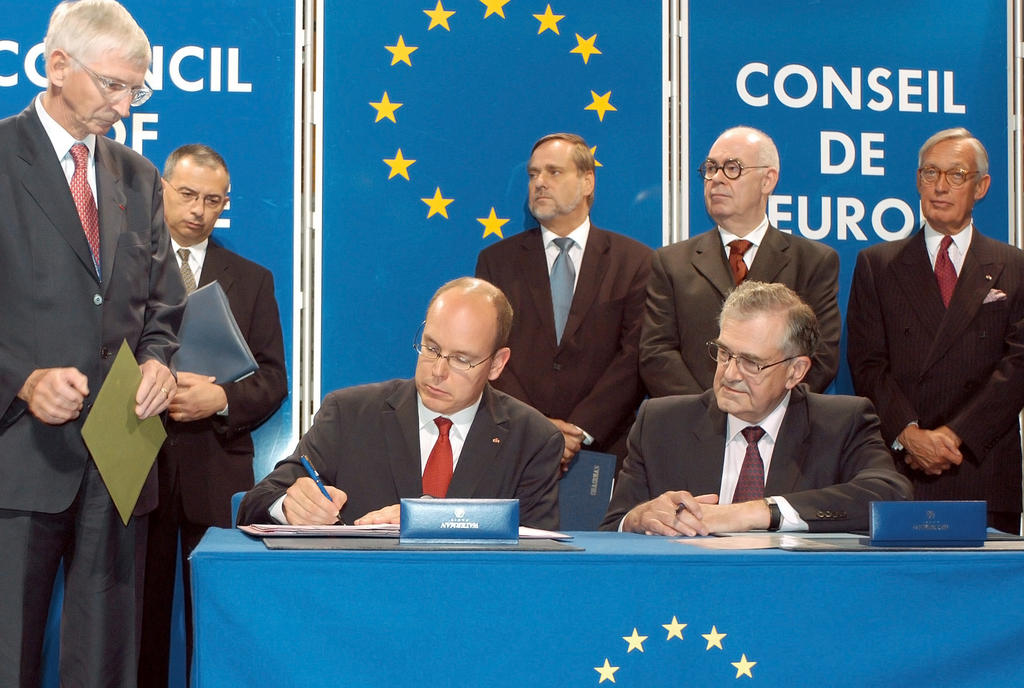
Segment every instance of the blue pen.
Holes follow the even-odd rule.
[[[305,455],[300,455],[300,461],[309,476],[315,483],[324,497],[331,501],[333,501],[319,475],[315,468],[314,468]],[[338,514],[338,523],[343,525],[345,523]]]

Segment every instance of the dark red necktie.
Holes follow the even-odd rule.
[[[766,432],[759,426],[749,426],[741,431],[747,442],[747,447],[732,502],[737,503],[764,498],[764,487],[765,479],[763,462],[758,447],[758,442]]]
[[[729,242],[730,251],[728,258],[733,277],[734,284],[739,285],[743,280],[747,274],[748,270],[743,257],[746,251],[752,246],[751,242],[747,240],[738,239]]]
[[[94,266],[99,275],[99,240],[98,213],[94,197],[87,177],[89,150],[84,144],[76,143],[71,147],[70,152],[75,164],[75,168],[70,183],[70,187],[85,235],[91,250]]]
[[[948,252],[952,239],[948,234],[942,238],[936,259],[934,271],[944,305],[948,308],[953,293],[957,282],[957,274],[950,258]]]
[[[445,498],[453,472],[453,453],[448,434],[453,422],[449,418],[437,417],[434,421],[438,428],[439,435],[428,457],[422,479],[423,494],[438,498]]]

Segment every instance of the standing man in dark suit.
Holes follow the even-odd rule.
[[[61,625],[60,678],[65,686],[135,686],[138,654],[138,627],[147,514],[156,504],[155,471],[151,473],[127,527],[122,522],[80,432],[122,342],[127,341],[140,365],[142,379],[136,394],[135,415],[144,419],[164,412],[177,387],[167,363],[176,349],[184,296],[164,225],[159,174],[150,162],[102,134],[151,95],[143,80],[151,58],[149,41],[127,11],[113,0],[64,1],[53,12],[44,45],[48,88],[21,113],[0,122],[0,272],[2,279],[0,358],[0,539],[5,545],[0,570],[0,686],[36,686],[40,679],[41,649],[54,577],[63,562],[65,591]]]
[[[230,495],[252,488],[254,448],[250,433],[274,413],[288,393],[282,333],[272,274],[268,270],[220,246],[209,237],[228,200],[229,174],[224,158],[206,145],[188,144],[173,151],[165,162],[163,192],[166,225],[187,292],[217,281],[226,293],[233,315],[260,368],[242,381],[216,381],[213,377],[177,370],[178,391],[169,408],[168,435],[158,457],[160,499],[157,509],[149,516],[142,645],[138,685],[167,687],[170,631],[178,539],[181,543],[186,637],[186,668],[190,665],[192,637],[189,555],[209,526],[230,527]]]
[[[989,189],[988,156],[981,142],[963,128],[942,130],[928,139],[920,149],[917,182],[925,224],[918,233],[899,241],[874,245],[859,252],[853,279],[848,314],[848,358],[856,392],[871,399],[879,409],[883,435],[905,473],[911,478],[918,499],[950,500],[983,499],[988,501],[988,525],[1007,532],[1019,533],[1021,512],[1021,441],[1017,419],[1024,401],[1024,252],[984,235],[973,225],[972,208]]]
[[[589,216],[594,197],[595,163],[590,149],[580,136],[559,133],[545,136],[534,145],[528,167],[530,212],[542,224],[484,249],[478,257],[476,275],[492,282],[507,294],[516,313],[509,344],[515,355],[494,386],[542,411],[563,434],[566,445],[562,460],[563,471],[582,446],[618,455],[620,463],[625,454],[625,438],[643,394],[638,372],[638,348],[645,287],[649,272],[651,249],[633,239],[591,226]]]
[[[897,472],[879,433],[879,421],[868,401],[856,397],[815,394],[799,384],[807,373],[820,336],[813,310],[785,285],[745,281],[729,294],[721,311],[719,335],[704,350],[715,366],[713,389],[702,394],[650,399],[642,407],[629,437],[629,453],[601,528],[662,535],[695,535],[756,529],[795,531],[842,531],[867,529],[870,501],[908,499],[911,484]]]
[[[763,132],[749,127],[736,127],[721,133],[698,170],[704,181],[704,196],[707,211],[717,227],[690,239],[657,249],[653,257],[640,345],[640,371],[650,395],[698,394],[711,387],[716,365],[706,356],[706,342],[716,337],[717,315],[727,294],[744,279],[782,283],[794,290],[815,311],[823,337],[805,381],[813,392],[825,392],[838,369],[841,318],[837,303],[839,262],[837,253],[826,245],[779,231],[769,224],[766,212],[768,199],[779,179],[779,155],[773,140]]]
[[[295,452],[247,494],[239,508],[239,523],[333,524],[338,518],[357,523],[398,523],[400,499],[423,496],[519,498],[521,524],[548,529],[558,528],[557,473],[563,446],[562,436],[539,412],[488,385],[501,374],[511,354],[506,344],[514,313],[502,292],[486,281],[465,277],[445,284],[433,296],[414,346],[419,353],[414,380],[396,380],[338,390],[327,396],[310,430],[302,437]],[[306,456],[327,484],[328,500],[301,466],[300,456]]]

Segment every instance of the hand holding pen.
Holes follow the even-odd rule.
[[[325,486],[321,478],[306,456],[300,456],[300,462],[309,479],[299,478],[287,491],[283,506],[288,522],[294,525],[320,525],[343,524],[340,514],[340,510],[347,500],[347,495],[337,488]]]

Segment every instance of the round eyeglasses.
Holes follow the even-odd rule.
[[[955,168],[947,170],[941,170],[933,166],[926,166],[918,169],[918,174],[922,183],[929,185],[933,185],[937,183],[940,177],[944,177],[948,185],[952,188],[958,188],[962,186],[970,179],[979,173],[978,171],[965,170],[961,168]]]
[[[707,159],[699,166],[698,171],[702,178],[708,181],[712,180],[716,173],[721,170],[727,179],[734,180],[740,177],[744,170],[755,169],[762,169],[770,167],[766,165],[756,166],[746,166],[736,159],[729,159],[720,165],[715,160]]]

